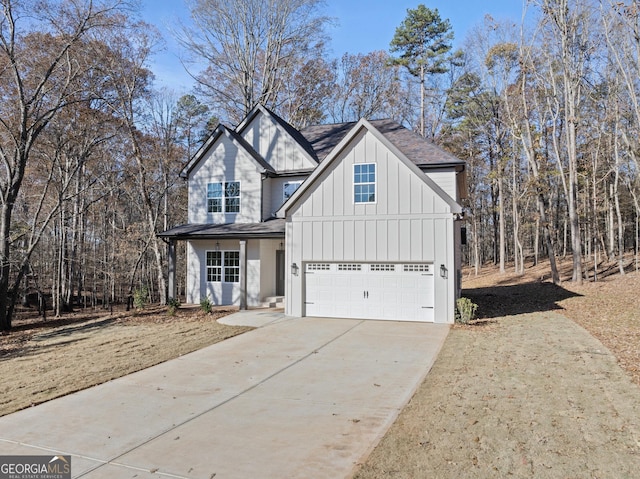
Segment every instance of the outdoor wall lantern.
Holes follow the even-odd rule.
[[[220,243],[217,241],[215,244],[215,251],[220,251]]]
[[[295,263],[294,262],[291,266],[291,271],[292,275],[297,276],[298,276],[299,268],[297,264]]]
[[[440,267],[440,275],[441,277],[446,279],[447,277],[448,271],[445,265],[443,264],[441,264]]]

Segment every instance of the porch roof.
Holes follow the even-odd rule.
[[[157,237],[181,240],[198,239],[225,239],[242,238],[246,239],[255,238],[284,238],[285,234],[285,219],[270,219],[264,222],[258,223],[207,224],[186,224],[174,227],[164,232],[158,233]]]

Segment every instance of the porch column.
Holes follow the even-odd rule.
[[[167,299],[169,300],[176,299],[177,294],[176,285],[176,239],[170,238],[168,245],[168,290]]]
[[[247,268],[246,245],[246,240],[240,240],[240,250],[239,254],[240,266],[240,310],[247,310]]]

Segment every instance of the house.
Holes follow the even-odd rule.
[[[206,296],[215,304],[236,304],[243,308],[262,305],[265,301],[284,298],[285,315],[443,322],[452,323],[455,315],[455,302],[460,290],[461,199],[466,195],[465,163],[393,121],[379,120],[307,127],[300,132],[266,108],[258,104],[235,130],[219,125],[180,174],[188,180],[189,222],[159,234],[169,242],[169,297],[175,297],[175,241],[187,241],[187,303],[197,303]]]

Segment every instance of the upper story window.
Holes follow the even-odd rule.
[[[291,181],[293,182],[288,182],[284,183],[283,188],[283,202],[285,202],[289,199],[302,183],[301,181]]]
[[[376,163],[362,163],[360,164],[354,164],[354,203],[376,203]]]
[[[207,188],[207,211],[210,213],[240,213],[240,182],[234,181],[236,182],[230,182],[208,183]]]

